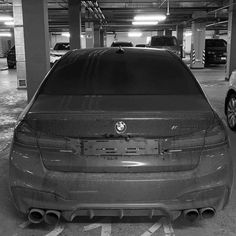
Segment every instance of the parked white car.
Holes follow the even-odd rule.
[[[50,63],[52,67],[53,65],[56,61],[57,61],[65,54],[70,50],[70,44],[67,42],[59,42],[61,43],[56,43],[53,49],[53,50],[50,51]]]
[[[227,118],[227,122],[230,129],[234,131],[236,131],[236,70],[234,71],[233,71],[230,77],[229,84],[229,88],[226,96],[225,103],[225,113]]]

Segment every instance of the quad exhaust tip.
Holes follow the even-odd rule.
[[[207,219],[211,218],[215,216],[215,212],[214,208],[208,207],[207,208],[203,208],[199,210],[200,214],[203,219]]]
[[[47,224],[51,225],[55,225],[59,222],[61,214],[59,211],[53,210],[50,210],[46,211],[46,212],[44,216],[44,220]]]
[[[196,221],[199,217],[199,213],[197,209],[187,209],[189,210],[184,210],[183,212],[185,219],[186,219],[191,222],[192,222]]]
[[[205,207],[207,208],[202,208],[198,210],[196,209],[191,209],[185,210],[183,211],[184,217],[188,220],[192,222],[196,220],[201,216],[202,219],[208,219],[214,217],[216,213],[214,208],[210,207]]]
[[[44,210],[38,209],[31,209],[28,215],[28,218],[31,223],[37,224],[42,222],[45,214]]]

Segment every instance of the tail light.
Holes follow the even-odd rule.
[[[178,138],[178,137],[171,141],[171,147],[174,149],[181,149],[202,148],[204,144],[204,142],[205,130],[201,130],[203,131],[196,132],[186,136],[182,136]]]
[[[204,145],[205,130],[204,130],[197,132],[193,133],[183,136],[178,136],[170,138],[164,139],[161,143],[161,145],[160,150],[162,154],[165,153],[169,153],[180,152],[185,150],[198,149],[202,149]]]
[[[212,125],[208,129],[206,133],[205,142],[205,146],[207,147],[211,147],[223,145],[227,144],[228,142],[227,134],[225,128],[223,124],[219,118],[216,118]]]
[[[226,132],[224,126],[220,120],[216,118],[212,125],[206,130],[199,131],[188,135],[172,138],[164,139],[161,144],[161,153],[170,152],[168,153],[175,152],[180,152],[186,150],[194,150],[201,149],[204,147],[208,148],[215,147],[227,144],[228,141]]]
[[[21,144],[29,146],[37,146],[37,143],[36,134],[30,126],[24,121],[22,121],[16,126],[14,135],[15,141]]]

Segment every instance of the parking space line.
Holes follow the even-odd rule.
[[[95,229],[102,226],[102,224],[100,223],[95,223],[85,226],[84,227],[84,231],[87,231]]]
[[[99,227],[102,227],[101,232],[101,236],[110,236],[111,234],[111,224],[109,223],[94,223],[87,226],[84,226],[84,230],[85,232],[88,231],[95,229]]]
[[[46,236],[57,236],[64,231],[64,225],[57,225],[52,231],[45,235]]]
[[[172,226],[170,221],[167,221],[167,219],[163,219],[163,226],[165,234],[165,236],[175,236],[175,234]]]
[[[150,236],[162,226],[162,224],[160,223],[156,223],[145,232],[140,236]]]
[[[29,226],[31,223],[30,221],[26,221],[22,223],[18,226],[23,229]]]
[[[111,224],[103,224],[101,234],[101,236],[110,236],[111,234]]]

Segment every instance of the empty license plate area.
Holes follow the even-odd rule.
[[[135,155],[157,155],[159,152],[159,144],[158,140],[153,139],[131,140],[127,140],[123,139],[121,140],[83,140],[82,143],[83,143],[82,148],[82,153],[87,156],[92,156],[96,155],[101,156],[106,156],[116,155],[120,156]]]

